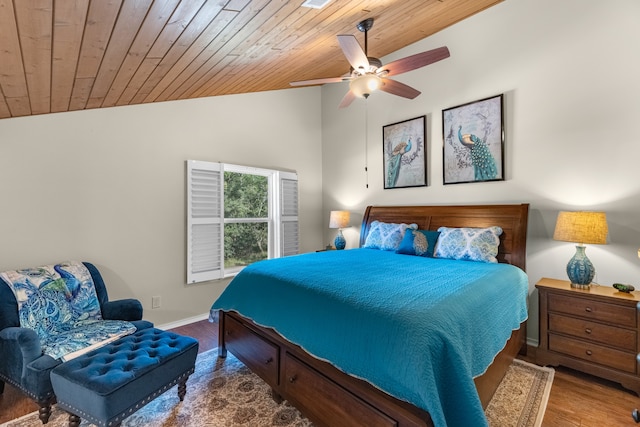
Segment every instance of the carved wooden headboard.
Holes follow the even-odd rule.
[[[481,227],[498,226],[502,228],[503,232],[500,238],[498,261],[515,265],[525,271],[526,263],[526,242],[529,204],[510,204],[504,205],[417,206],[368,206],[364,214],[360,236],[360,246],[363,246],[371,223],[375,220],[390,223],[416,223],[419,229],[430,230],[437,230],[440,226],[455,227]]]

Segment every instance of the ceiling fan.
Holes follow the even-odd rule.
[[[338,35],[337,37],[341,48],[351,66],[351,71],[341,77],[325,78],[291,82],[290,86],[302,86],[349,81],[350,89],[341,101],[339,108],[348,107],[356,97],[367,98],[372,92],[378,89],[388,93],[411,99],[417,97],[421,92],[407,85],[388,78],[389,77],[417,69],[449,57],[450,53],[447,47],[441,47],[399,59],[383,66],[379,58],[367,57],[367,33],[373,26],[373,17],[359,23],[356,28],[364,34],[364,51],[354,35]]]

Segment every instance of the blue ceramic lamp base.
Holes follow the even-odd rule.
[[[335,247],[337,250],[341,250],[345,248],[346,246],[346,241],[342,233],[341,229],[339,229],[338,234],[335,239],[334,242]]]
[[[576,254],[571,259],[567,265],[566,271],[570,281],[571,281],[571,287],[582,289],[589,289],[595,274],[595,270],[593,265],[586,255],[585,250],[585,246],[578,245],[576,248]]]

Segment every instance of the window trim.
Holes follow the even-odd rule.
[[[299,247],[298,203],[298,180],[296,172],[290,172],[232,164],[187,160],[187,284],[232,277],[244,267],[235,268],[224,270],[224,225],[230,223],[251,222],[268,222],[268,258],[275,258],[289,254],[298,253]],[[268,218],[253,219],[243,218],[224,218],[224,172],[243,173],[266,176],[268,181]],[[194,205],[199,201],[195,194],[193,177],[198,171],[207,171],[216,175],[219,181],[218,198],[213,211],[220,216],[201,218],[194,218]],[[201,224],[212,225],[216,232],[210,236],[214,241],[206,240],[204,247],[197,245],[200,240],[197,231],[203,228],[193,227]],[[209,257],[218,257],[213,264],[218,268],[211,268],[205,271],[194,271],[194,265],[201,259],[209,260]],[[293,190],[284,188],[286,182],[295,182]],[[289,227],[292,222],[294,227]]]

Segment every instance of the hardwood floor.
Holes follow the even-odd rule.
[[[634,408],[640,408],[640,399],[635,393],[623,388],[619,384],[605,380],[564,367],[556,367],[550,396],[542,425],[544,427],[607,427],[640,426],[633,421],[631,414]],[[522,358],[534,364],[535,348],[529,347],[527,356]]]
[[[614,383],[584,374],[560,366],[556,371],[549,401],[542,427],[600,427],[635,426],[630,413],[633,409],[640,406],[640,398],[633,393]],[[9,385],[5,385],[5,392],[0,397],[0,423],[7,421],[36,410],[38,406]],[[217,325],[204,320],[173,329],[177,333],[194,337],[200,341],[199,353],[217,347]],[[523,359],[533,363],[535,356],[535,348],[529,348],[528,355]]]

